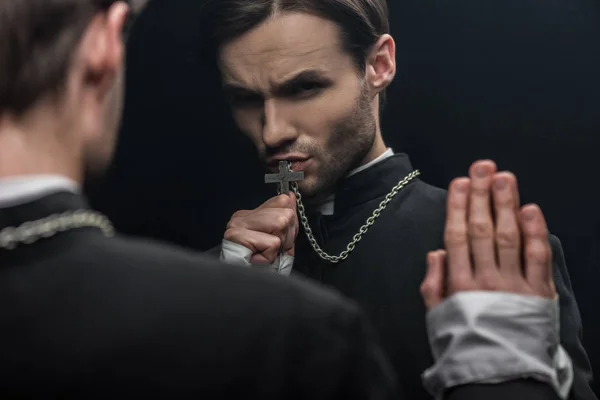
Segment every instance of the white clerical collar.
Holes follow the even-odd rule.
[[[392,148],[388,148],[387,150],[378,157],[368,163],[361,166],[351,171],[347,176],[348,177],[352,176],[369,168],[373,166],[394,155],[394,152]],[[323,215],[334,215],[334,202],[335,198],[333,194],[332,196],[325,201],[325,202],[318,206],[318,211]]]
[[[0,179],[0,208],[7,208],[37,200],[50,194],[62,191],[69,191],[75,193],[79,193],[79,185],[71,179],[57,175],[30,175],[26,176],[13,177]]]

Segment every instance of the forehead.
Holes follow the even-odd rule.
[[[344,52],[340,43],[340,35],[339,28],[331,21],[305,13],[294,12],[281,14],[271,18],[250,31],[224,46],[220,54],[220,63],[223,74],[225,80],[254,86],[283,81],[298,71],[310,69],[318,70],[325,73],[332,72],[347,63],[351,64],[350,56]]]

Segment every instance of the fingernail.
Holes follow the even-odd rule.
[[[527,209],[526,211],[525,209],[524,216],[525,220],[530,221],[534,220],[536,218],[537,214],[536,210],[534,209]]]
[[[507,183],[505,179],[503,179],[499,178],[501,179],[496,179],[495,184],[495,188],[499,190],[502,190],[506,188],[507,187]]]
[[[486,167],[482,166],[477,166],[479,167],[476,167],[474,172],[477,177],[484,178],[488,176],[488,170]]]

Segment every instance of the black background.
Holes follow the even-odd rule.
[[[584,343],[597,371],[600,363],[600,289],[600,194],[598,187],[600,136],[600,4],[590,0],[394,0],[389,2],[393,35],[397,44],[398,75],[389,92],[387,108],[382,122],[385,140],[397,152],[407,152],[427,182],[445,188],[453,177],[466,174],[470,162],[484,157],[496,160],[500,168],[515,172],[520,180],[522,201],[541,204],[553,233],[562,240],[577,299],[584,319]],[[122,232],[157,238],[202,250],[218,244],[230,215],[238,209],[257,206],[273,192],[262,183],[262,172],[251,144],[236,131],[220,92],[217,71],[205,60],[203,23],[200,15],[204,0],[153,0],[137,23],[129,44],[126,106],[121,139],[114,166],[103,186],[90,192],[95,207],[108,214]]]

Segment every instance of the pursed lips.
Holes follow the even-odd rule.
[[[311,157],[304,155],[279,155],[271,158],[268,163],[268,167],[269,171],[274,172],[279,172],[279,161],[287,161],[291,162],[293,171],[303,171],[307,166],[311,158]]]

